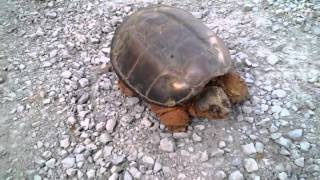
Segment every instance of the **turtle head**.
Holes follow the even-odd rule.
[[[194,117],[198,117],[212,119],[222,119],[224,118],[230,113],[231,109],[231,104],[227,96],[224,92],[223,89],[217,86],[207,86],[202,92],[199,96],[195,98],[195,100],[189,108],[190,114],[194,116]]]

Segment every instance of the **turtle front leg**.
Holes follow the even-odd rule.
[[[180,106],[170,107],[165,107],[154,104],[150,104],[151,111],[155,113],[160,120],[162,124],[164,124],[169,131],[174,132],[178,132],[185,131],[190,119],[189,115],[186,109],[186,108]]]
[[[118,80],[118,86],[121,92],[127,96],[135,96],[135,94],[122,80]]]
[[[245,79],[242,79],[239,73],[234,70],[231,70],[230,72],[224,75],[217,78],[217,83],[218,81],[219,86],[221,86],[226,94],[227,94],[231,102],[234,104],[244,101],[247,98],[248,94],[248,88],[244,80]]]

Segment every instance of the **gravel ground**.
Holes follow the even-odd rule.
[[[190,11],[223,39],[230,49],[234,64],[249,84],[250,99],[233,109],[233,113],[225,121],[213,121],[195,118],[186,133],[168,133],[147,107],[146,103],[135,97],[126,97],[121,94],[117,86],[117,78],[114,72],[107,72],[105,66],[109,61],[110,41],[116,26],[122,21],[123,17],[143,6],[160,2],[151,0],[143,1],[116,0],[112,2],[101,0],[48,0],[44,1],[18,0],[0,0],[0,150],[0,179],[9,179],[117,179],[227,179],[231,180],[254,179],[307,180],[320,178],[320,16],[320,2],[316,0],[256,0],[243,2],[234,0],[201,1],[160,1]]]

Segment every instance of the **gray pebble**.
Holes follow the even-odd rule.
[[[244,178],[242,174],[239,170],[235,170],[237,171],[234,171],[229,175],[228,180],[243,180]]]
[[[106,130],[110,133],[112,133],[114,130],[117,123],[116,119],[114,118],[110,119],[109,119],[106,124]]]
[[[119,174],[118,173],[114,173],[107,179],[110,180],[118,180],[119,176]]]
[[[123,180],[133,180],[133,178],[129,172],[127,171],[124,172]]]
[[[70,143],[69,141],[69,137],[68,137],[64,138],[64,139],[60,141],[60,147],[66,148],[69,147]]]
[[[302,158],[295,159],[294,162],[297,166],[302,167],[304,167],[304,157],[300,157]]]
[[[287,133],[289,134],[287,134],[290,139],[295,140],[300,140],[301,139],[303,134],[303,130],[301,129],[296,129],[294,130],[293,130],[289,132]]]
[[[107,143],[112,141],[112,138],[110,134],[108,133],[102,133],[99,137],[99,142],[101,142],[103,144],[107,144]]]
[[[242,145],[241,147],[243,152],[248,155],[256,153],[256,151],[255,147],[253,143],[248,143],[250,144]]]
[[[130,173],[134,178],[139,179],[140,178],[142,174],[138,169],[134,167],[130,167],[129,170]]]
[[[174,141],[172,140],[174,139],[168,138],[163,138],[165,139],[161,139],[160,144],[160,146],[159,146],[162,151],[169,152],[174,152],[175,148],[175,146],[176,146]]]
[[[80,96],[79,100],[78,98],[78,103],[81,104],[87,103],[87,101],[88,101],[90,97],[89,93],[85,92]]]
[[[226,178],[227,176],[225,172],[221,170],[220,170],[216,172],[214,176],[214,179],[217,180],[222,180]]]
[[[192,135],[192,139],[196,142],[198,142],[202,141],[202,139],[199,135],[194,132]]]
[[[270,65],[274,65],[278,63],[279,61],[278,57],[276,55],[272,54],[271,54],[267,57],[267,61]]]
[[[300,143],[300,149],[305,152],[306,152],[310,149],[310,145],[311,146],[309,142],[305,141],[301,142]]]
[[[264,144],[260,142],[256,142],[255,145],[256,151],[259,153],[263,153],[264,149]]]
[[[81,78],[78,82],[79,82],[80,86],[83,88],[89,85],[89,80],[85,78]]]
[[[54,19],[57,17],[57,13],[53,11],[49,12],[48,11],[45,15],[49,18]]]
[[[259,168],[257,162],[252,158],[248,158],[244,160],[244,164],[246,171],[250,173],[258,170]]]
[[[317,165],[314,164],[309,166],[306,168],[307,173],[308,172],[320,172],[320,168],[319,165]]]
[[[96,177],[95,178],[96,174],[96,170],[94,169],[90,169],[86,172],[87,178],[91,180],[91,179],[95,179]]]
[[[105,128],[105,122],[99,122],[98,124],[97,122],[95,129],[99,132],[103,131]]]
[[[75,175],[77,172],[77,170],[73,168],[70,168],[66,170],[67,175],[71,177],[75,176]]]
[[[278,174],[278,176],[279,180],[288,180],[288,176],[286,172],[282,172]]]
[[[61,74],[62,77],[66,79],[67,79],[71,78],[72,74],[70,71],[63,71]]]
[[[281,89],[276,89],[278,90],[274,90],[272,93],[272,95],[274,95],[279,98],[283,98],[286,97],[287,94],[286,91],[285,91]]]
[[[279,137],[281,138],[275,140],[276,143],[288,149],[291,147],[292,143],[293,142],[289,139],[283,137]]]
[[[53,158],[52,158],[46,162],[45,165],[50,168],[55,168],[55,166],[56,160]]]
[[[62,166],[65,168],[72,168],[74,166],[75,162],[75,158],[70,156],[68,157],[67,157],[61,161]]]
[[[161,166],[160,162],[156,161],[153,168],[153,172],[157,173],[158,172],[162,169],[162,164]]]

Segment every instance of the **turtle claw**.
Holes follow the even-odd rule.
[[[234,104],[239,103],[243,101],[247,98],[248,94],[248,88],[244,80],[245,79],[242,79],[239,73],[235,71],[232,71],[218,78],[219,85],[223,88],[224,91],[228,96],[232,104],[233,103]]]
[[[186,131],[186,128],[190,120],[189,114],[187,112],[184,107],[177,106],[175,107],[163,107],[155,104],[151,104],[150,103],[151,111],[155,113],[160,120],[162,124],[164,124],[169,131],[174,132],[179,132]]]

